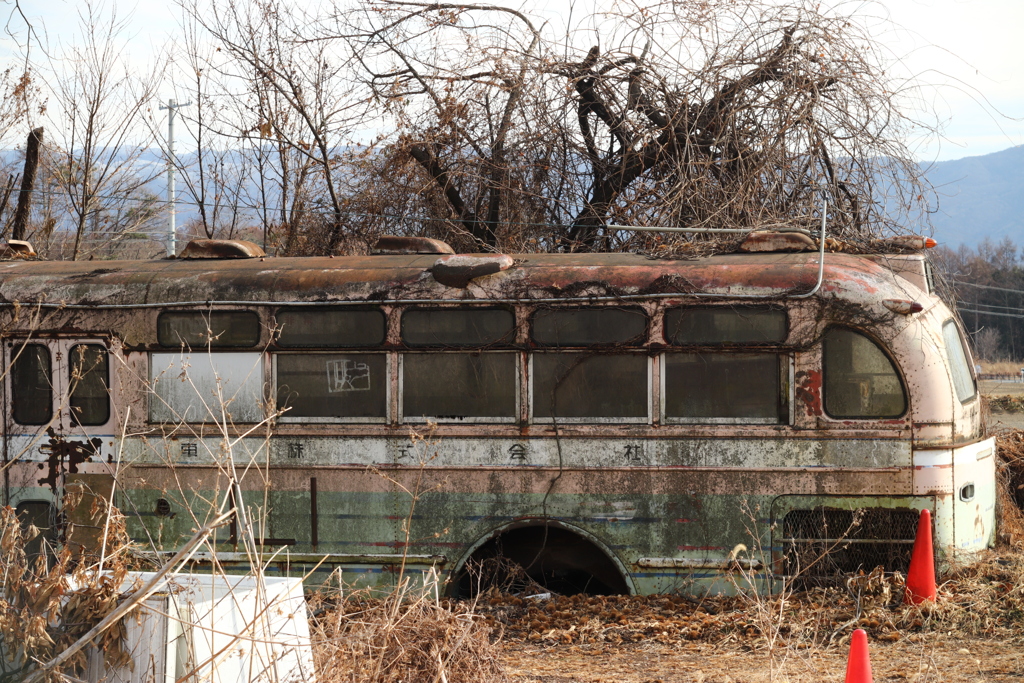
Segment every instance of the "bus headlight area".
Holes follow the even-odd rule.
[[[95,554],[103,526],[90,516],[109,499],[126,515],[127,531],[142,553],[167,558],[216,510],[240,511],[191,561],[195,570],[247,571],[258,558],[270,572],[387,590],[400,576],[439,571],[453,596],[496,588],[513,592],[597,593],[728,592],[834,581],[863,570],[906,571],[920,509],[932,511],[937,558],[943,566],[969,559],[992,544],[995,533],[995,445],[984,433],[973,365],[955,316],[932,290],[927,263],[921,254],[745,253],[679,261],[628,254],[534,254],[448,260],[449,271],[435,271],[439,246],[422,253],[334,258],[183,258],[152,262],[0,262],[5,501],[43,533],[29,553],[45,553],[43,541]]]

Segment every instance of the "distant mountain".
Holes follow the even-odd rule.
[[[1024,146],[1018,146],[991,154],[934,163],[927,171],[927,176],[939,195],[938,212],[931,216],[936,238],[940,243],[953,248],[961,244],[975,246],[986,236],[996,243],[1007,235],[1017,242],[1024,242]]]

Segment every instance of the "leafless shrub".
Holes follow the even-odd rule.
[[[319,39],[354,43],[367,86],[393,122],[393,132],[381,143],[389,162],[373,186],[392,198],[417,193],[419,223],[404,226],[452,241],[461,249],[546,250],[653,250],[657,239],[616,229],[613,224],[634,225],[749,228],[766,223],[808,228],[818,220],[823,196],[837,237],[854,238],[903,230],[909,218],[920,218],[924,198],[919,171],[902,139],[916,125],[901,108],[913,94],[913,84],[896,80],[868,27],[857,17],[807,2],[657,2],[624,4],[565,27],[546,26],[523,12],[500,6],[434,4],[382,0],[356,10],[340,11],[320,28]]]
[[[98,508],[91,511],[101,520],[106,520],[106,554],[102,573],[93,565],[83,561],[69,543],[55,549],[42,544],[40,551],[32,556],[25,550],[40,531],[33,526],[24,527],[12,507],[0,507],[0,643],[4,654],[0,658],[0,681],[20,681],[41,662],[49,661],[66,649],[105,617],[117,604],[121,586],[129,570],[128,541],[122,514],[112,509]],[[103,633],[97,642],[108,664],[113,666],[124,665],[130,659],[123,647],[124,625],[119,624]],[[74,675],[82,671],[86,664],[85,652],[79,650],[54,676],[61,672]],[[65,500],[65,506],[75,507],[80,500]]]
[[[473,602],[450,602],[439,600],[436,593],[438,579],[435,574],[422,588],[414,588],[410,576],[401,580],[397,588],[384,597],[373,597],[365,591],[346,596],[321,594],[312,599],[311,607],[317,615],[312,625],[314,648],[319,680],[327,683],[400,683],[434,683],[440,681],[478,681],[482,683],[496,683],[507,680],[500,659],[499,634],[477,613]]]

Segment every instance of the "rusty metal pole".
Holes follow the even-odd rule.
[[[25,163],[12,232],[12,239],[19,240],[25,240],[25,232],[30,206],[30,201],[39,158],[39,151],[42,141],[44,129],[40,127],[30,131],[27,142]]]

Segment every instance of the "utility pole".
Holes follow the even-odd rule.
[[[168,237],[166,245],[168,257],[176,256],[176,229],[175,198],[174,121],[176,110],[180,108],[190,106],[191,102],[180,104],[171,99],[166,106],[159,106],[160,110],[168,110],[168,126],[167,201],[169,217],[168,226]]]

